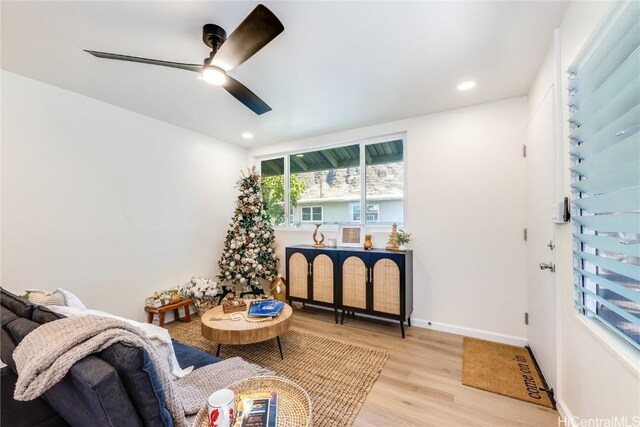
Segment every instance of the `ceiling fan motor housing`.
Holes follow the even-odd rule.
[[[203,42],[216,53],[218,49],[226,39],[227,37],[225,30],[219,26],[214,24],[207,24],[203,26]]]

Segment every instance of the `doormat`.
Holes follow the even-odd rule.
[[[462,383],[465,385],[555,409],[555,403],[546,388],[546,384],[538,369],[534,359],[527,348],[508,345],[465,337],[463,343],[463,352]]]

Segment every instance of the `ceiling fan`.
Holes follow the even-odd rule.
[[[208,58],[204,58],[204,65],[179,63],[124,55],[89,50],[85,51],[99,58],[135,62],[181,69],[201,73],[203,79],[208,83],[222,87],[238,100],[254,112],[259,115],[272,110],[268,105],[244,85],[229,76],[227,72],[232,70],[246,61],[281,33],[285,28],[275,15],[264,5],[260,4],[241,22],[234,32],[227,38],[225,30],[216,24],[206,24],[203,28],[203,41],[212,51]]]

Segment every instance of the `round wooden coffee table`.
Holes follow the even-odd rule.
[[[276,338],[280,352],[281,358],[283,358],[283,354],[279,336],[288,330],[291,324],[292,307],[287,304],[285,304],[278,316],[271,320],[259,322],[252,322],[243,317],[242,320],[212,320],[212,318],[228,317],[236,313],[223,313],[222,306],[217,306],[206,312],[201,318],[201,333],[205,339],[218,343],[216,355],[219,356],[220,348],[222,344],[228,345],[239,344],[250,344],[265,341],[271,339]],[[246,316],[246,311],[237,313],[244,313]]]

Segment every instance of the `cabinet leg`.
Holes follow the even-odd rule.
[[[219,357],[220,352],[221,344],[219,344],[217,345],[216,356]]]
[[[405,336],[404,325],[404,321],[402,320],[399,321],[400,325],[402,337],[404,340]]]
[[[356,317],[355,311],[351,311],[351,315],[352,319],[355,319]]]
[[[147,315],[147,323],[153,323],[154,315],[154,313],[148,312]]]
[[[188,305],[183,307],[184,309],[185,315],[184,319],[185,322],[189,322],[191,321],[190,306],[189,307]]]
[[[283,352],[280,339],[278,335],[276,338],[277,339],[277,343],[279,348],[279,351],[281,356],[281,360],[283,360],[284,359],[283,354]]]
[[[344,323],[345,311],[343,308],[341,315],[341,319],[340,324],[342,325]]]
[[[159,326],[162,327],[164,326],[165,320],[165,312],[163,311],[164,312],[160,312],[159,317]]]
[[[335,309],[334,310],[335,323],[338,324],[338,311],[339,310]]]
[[[409,316],[407,322],[408,322],[408,326],[411,327],[411,320]]]

